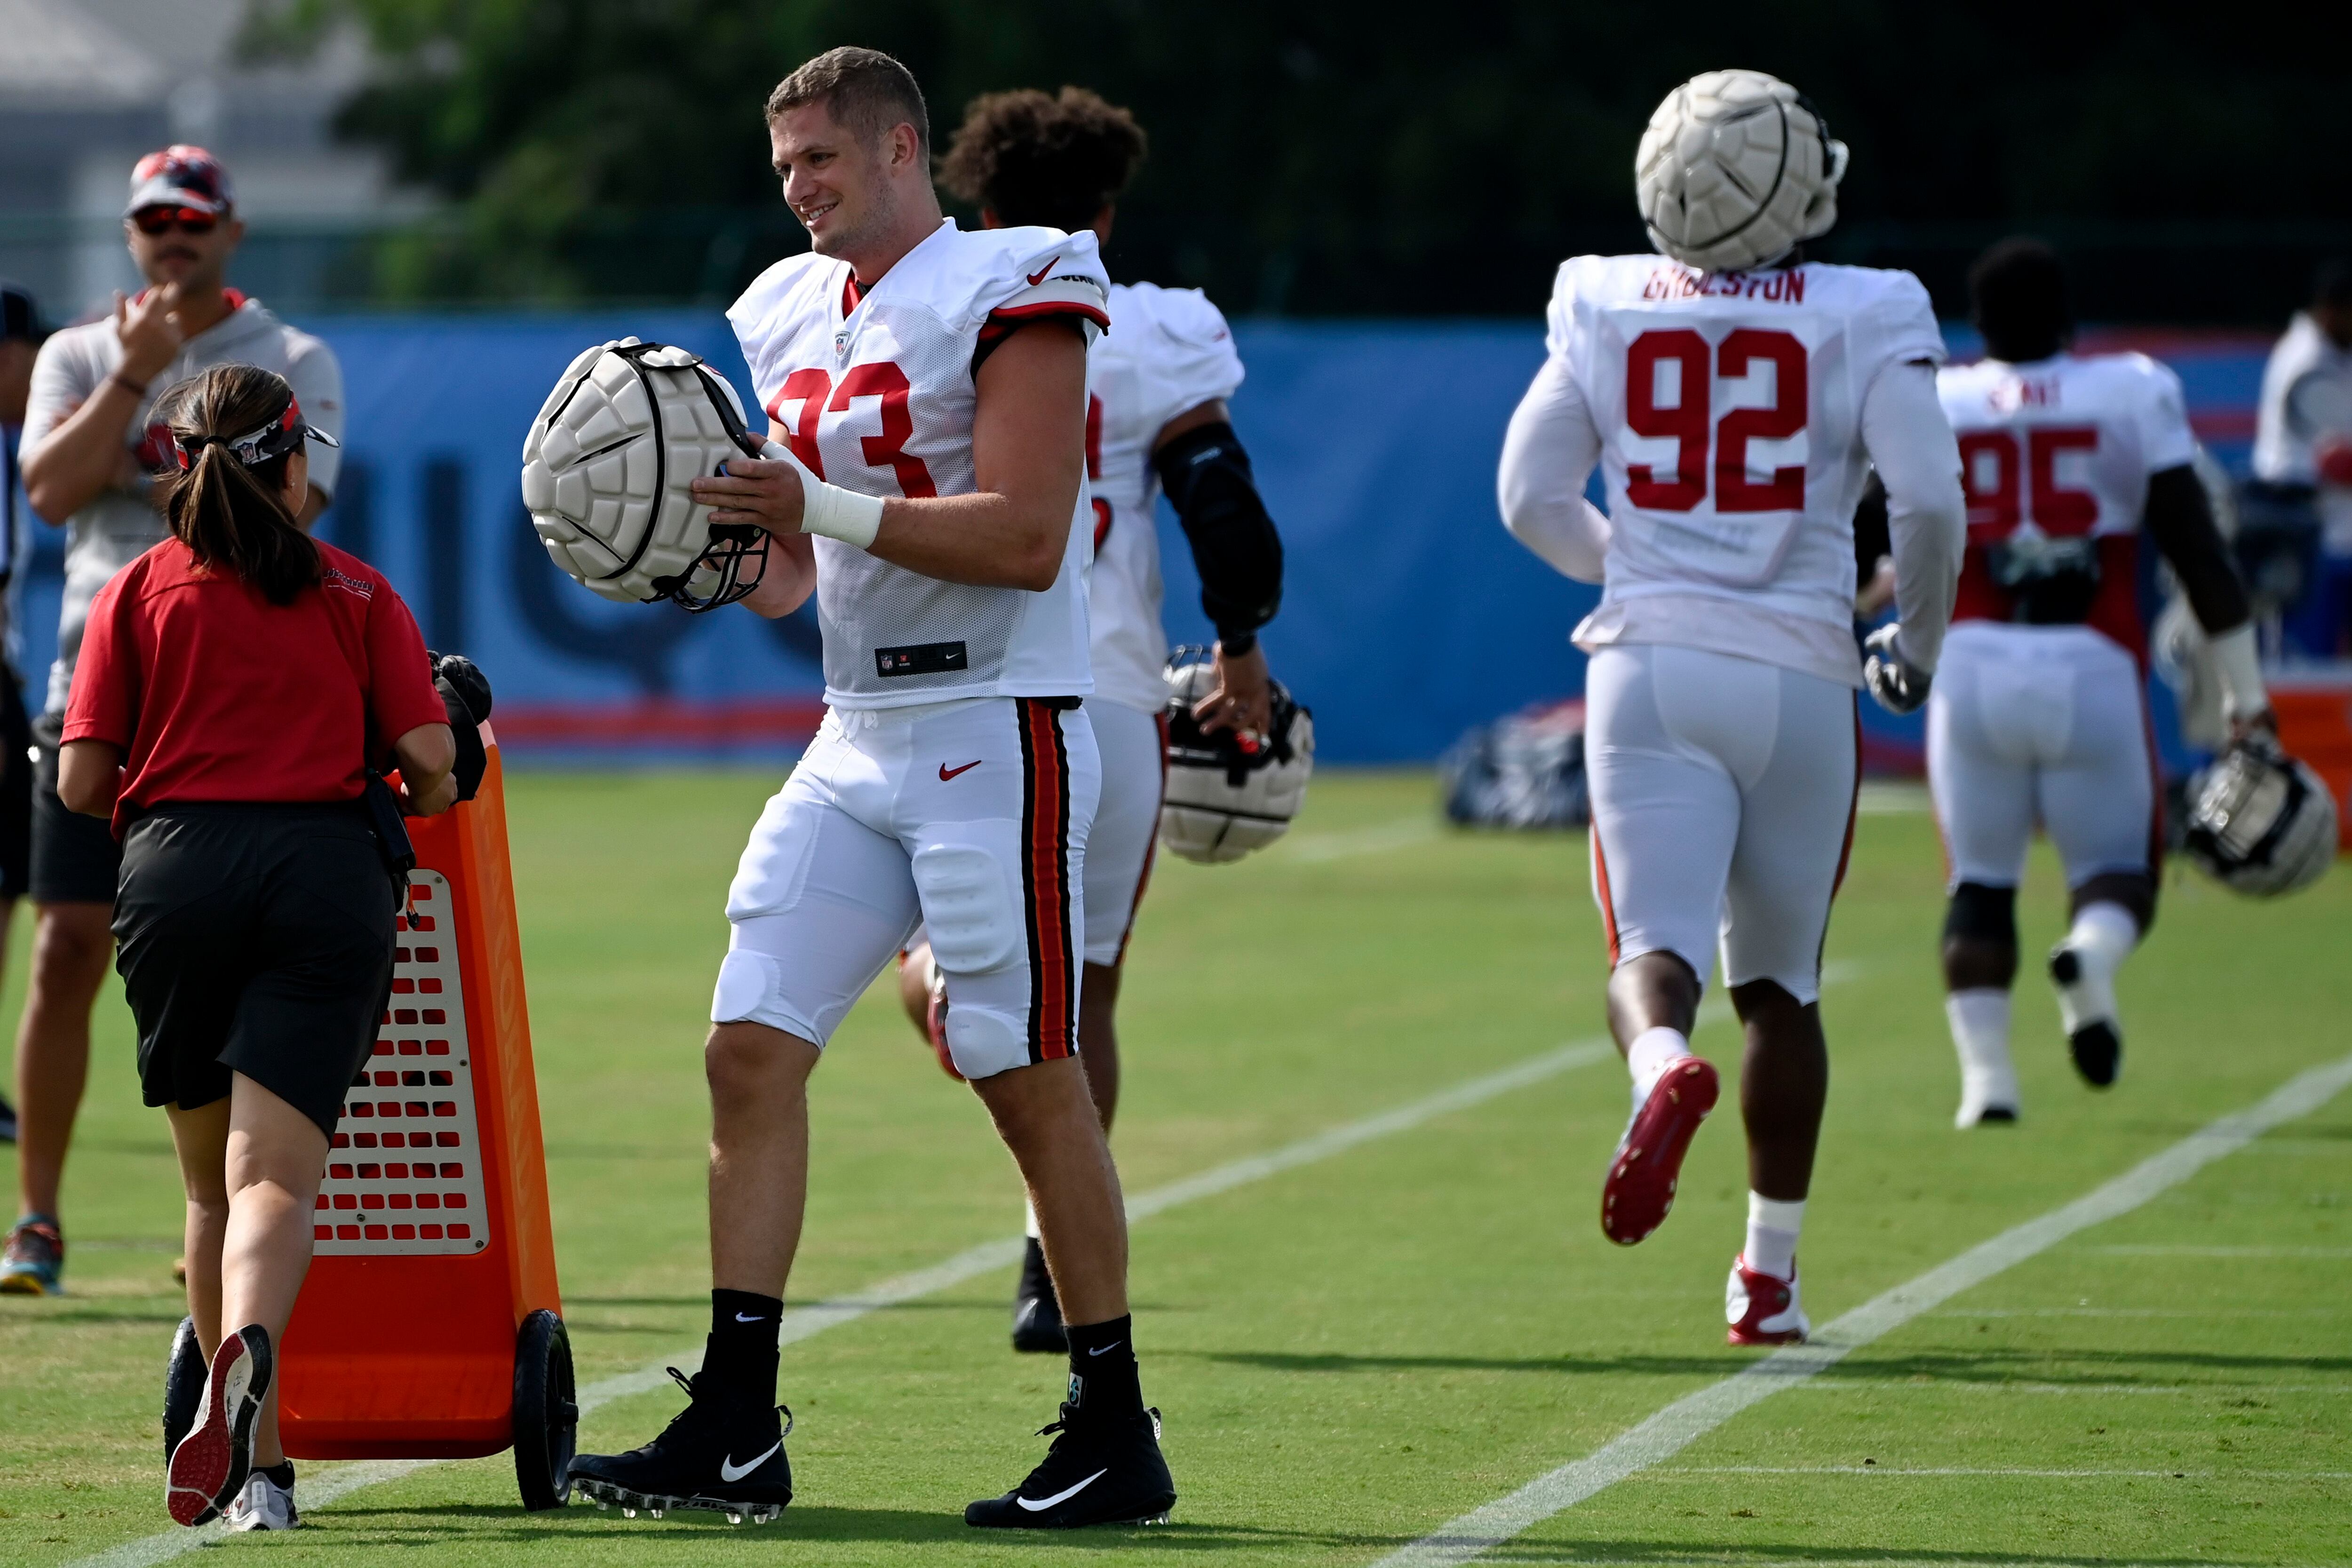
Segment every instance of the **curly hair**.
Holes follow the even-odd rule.
[[[1127,187],[1147,153],[1147,137],[1130,112],[1086,89],[1064,86],[1056,96],[1034,89],[987,94],[972,100],[940,164],[940,180],[955,196],[992,212],[1007,226],[1042,225],[1073,232],[1085,227]]]

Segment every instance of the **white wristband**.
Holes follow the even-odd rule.
[[[2261,676],[2254,631],[2250,622],[2209,639],[2209,645],[2224,689],[2224,713],[2232,720],[2250,719],[2270,707]]]
[[[763,443],[762,457],[771,460],[788,462],[798,471],[803,491],[803,533],[834,538],[861,550],[870,547],[877,534],[883,510],[882,499],[850,490],[821,479],[786,448],[772,440]]]

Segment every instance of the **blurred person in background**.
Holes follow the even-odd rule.
[[[2044,242],[2018,237],[1994,245],[1975,262],[1968,283],[1986,358],[1938,373],[1938,397],[1958,437],[1969,535],[1939,677],[1928,699],[1927,769],[1950,876],[1941,950],[1948,1025],[1961,1071],[1960,1128],[2015,1121],[2022,1105],[2011,1052],[2011,992],[2020,960],[2014,908],[2033,829],[2041,825],[2059,851],[2069,889],[2069,928],[2045,963],[2075,1068],[2088,1085],[2108,1088],[2119,1074],[2123,1047],[2114,980],[2155,920],[2163,860],[2162,786],[2143,692],[2148,638],[2140,594],[2142,550],[2152,545],[2177,574],[2211,655],[2232,735],[2275,728],[2260,670],[2247,595],[2213,518],[2178,374],[2144,354],[2072,353],[2074,321],[2060,257]]]
[[[313,1207],[344,1093],[371,1049],[390,986],[404,830],[377,827],[365,795],[415,816],[445,811],[456,799],[456,744],[416,623],[393,586],[358,558],[311,541],[296,521],[310,499],[310,454],[334,449],[281,375],[247,364],[224,364],[173,388],[164,400],[173,472],[158,482],[171,536],[128,565],[91,599],[64,723],[58,787],[63,804],[122,844],[122,874],[112,919],[146,1104],[166,1108],[186,1194],[187,1305],[210,1371],[194,1425],[172,1450],[166,1503],[176,1522],[196,1526],[226,1511],[230,1530],[281,1530],[298,1524],[270,1394],[273,1345],[289,1316],[311,1257]],[[371,773],[398,763],[399,794]]]
[[[117,295],[110,317],[60,331],[43,344],[34,368],[22,452],[24,487],[36,515],[68,531],[58,650],[37,722],[29,889],[37,917],[31,982],[16,1043],[21,1212],[0,1262],[0,1292],[53,1293],[59,1289],[65,1248],[58,1195],[62,1169],[87,1076],[90,1015],[110,956],[120,848],[102,826],[64,809],[57,795],[57,748],[89,603],[115,574],[166,535],[151,476],[168,458],[168,433],[153,424],[157,391],[217,363],[246,362],[286,377],[317,427],[339,436],[343,406],[341,370],[330,350],[224,282],[226,266],[243,234],[227,171],[203,148],[176,145],[141,158],[133,170],[123,225],[130,253],[149,285],[132,299]],[[309,464],[307,488],[295,511],[305,528],[330,504],[340,454],[321,446]]]
[[[1225,319],[1201,291],[1129,282],[1108,291],[1113,328],[1089,353],[1087,455],[1095,521],[1095,562],[1089,579],[1090,651],[1097,690],[1087,705],[1102,759],[1103,789],[1087,847],[1085,966],[1077,1026],[1080,1058],[1106,1135],[1116,1114],[1120,1072],[1115,1016],[1127,942],[1150,872],[1167,769],[1168,653],[1154,502],[1163,489],[1185,531],[1202,585],[1202,608],[1217,627],[1216,687],[1194,710],[1202,725],[1263,734],[1272,724],[1270,678],[1257,634],[1280,605],[1283,552],[1225,403],[1244,377]],[[1036,225],[1072,233],[1091,229],[1107,247],[1117,200],[1145,155],[1146,137],[1129,112],[1081,88],[1065,87],[1057,96],[1032,89],[974,99],[941,163],[947,188],[979,207],[984,228]],[[1022,1352],[1063,1353],[1067,1342],[1033,1209],[1013,1310],[1013,1346]],[[919,936],[900,973],[901,999],[947,1065],[945,987],[925,936]]]
[[[28,887],[31,799],[29,721],[23,695],[21,616],[28,508],[20,491],[18,451],[35,358],[41,340],[37,305],[29,291],[0,280],[0,963],[5,963],[8,933],[16,907]],[[17,1113],[5,1098],[0,1098],[0,1142],[16,1139]]]
[[[2258,480],[2315,492],[2324,528],[2317,578],[2288,613],[2284,627],[2289,644],[2313,658],[2337,658],[2352,652],[2352,258],[2338,257],[2323,263],[2315,276],[2311,303],[2295,316],[2269,357],[2261,389],[2252,470]]]

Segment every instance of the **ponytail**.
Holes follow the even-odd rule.
[[[272,605],[286,605],[322,578],[319,547],[298,525],[281,500],[290,458],[313,433],[302,423],[290,389],[281,376],[249,365],[216,366],[170,390],[157,405],[173,436],[181,472],[166,478],[165,515],[170,531],[205,567],[229,572],[251,584]]]

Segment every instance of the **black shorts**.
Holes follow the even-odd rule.
[[[111,904],[115,900],[122,852],[107,820],[68,810],[58,796],[58,754],[63,721],[62,714],[47,713],[32,727],[38,757],[31,777],[29,894],[37,903],[88,902]]]
[[[0,902],[22,898],[29,888],[31,819],[34,795],[31,729],[20,682],[13,671],[0,665]]]
[[[126,837],[123,874],[113,921],[120,970],[136,1022],[144,1103],[194,1108],[228,1095],[232,1071],[245,1074],[299,1109],[331,1136],[349,1088],[372,1049],[391,985],[394,934],[394,890],[365,816],[354,805],[194,804],[164,806],[133,823]]]

